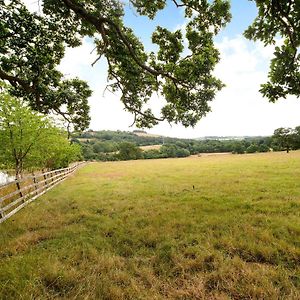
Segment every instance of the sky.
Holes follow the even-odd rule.
[[[269,65],[273,50],[272,46],[264,47],[263,43],[250,41],[243,37],[243,32],[253,21],[257,12],[254,2],[246,0],[231,0],[232,21],[215,39],[216,45],[220,52],[221,60],[213,73],[227,85],[217,95],[210,105],[212,111],[202,118],[194,128],[186,128],[180,125],[170,125],[165,121],[146,131],[150,133],[183,138],[195,138],[207,136],[258,136],[271,135],[277,127],[294,127],[300,125],[299,113],[300,109],[300,100],[292,96],[272,104],[259,93],[260,84],[267,82]],[[90,129],[97,130],[118,130],[131,131],[137,129],[132,125],[134,117],[124,110],[123,106],[119,99],[120,95],[104,91],[107,84],[107,68],[104,57],[94,67],[90,66],[96,58],[96,53],[91,53],[94,47],[91,39],[85,39],[81,47],[66,50],[66,54],[59,67],[66,77],[78,77],[88,82],[94,93],[89,101],[91,109],[90,113],[91,119]],[[133,28],[135,33],[143,42],[147,51],[155,49],[151,43],[151,35],[157,25],[173,30],[183,27],[186,22],[184,18],[182,9],[177,9],[170,0],[167,7],[164,11],[159,12],[156,18],[152,22],[146,17],[137,16],[131,7],[126,7],[125,24]],[[150,102],[155,111],[159,111],[163,100],[154,95]],[[23,0],[32,10],[37,9],[37,0]]]

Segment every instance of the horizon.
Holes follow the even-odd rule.
[[[193,137],[185,138],[187,137],[173,136],[169,136],[163,135],[157,132],[151,132],[151,133],[146,129],[140,129],[138,128],[130,130],[126,130],[118,129],[116,130],[108,129],[94,130],[90,128],[80,133],[80,134],[88,132],[100,132],[104,131],[113,132],[118,132],[118,131],[122,132],[131,133],[135,133],[135,131],[142,131],[149,135],[152,135],[160,137],[165,137],[183,139],[203,139],[208,138],[206,139],[213,138],[257,138],[261,137],[263,138],[272,136],[274,134],[268,135],[210,135]]]

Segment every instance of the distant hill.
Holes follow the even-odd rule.
[[[217,140],[221,141],[232,140],[237,140],[254,139],[259,139],[269,137],[267,136],[203,136],[205,137],[194,138],[197,140],[202,140],[200,141],[207,140]]]
[[[158,134],[150,134],[143,130],[123,131],[111,131],[109,130],[97,131],[90,130],[82,133],[77,133],[73,134],[73,138],[80,140],[82,142],[93,141],[91,140],[98,141],[96,140],[102,141],[121,142],[123,141],[132,142],[140,146],[157,145],[167,143],[185,142],[200,141],[225,141],[262,140],[270,137],[267,136],[209,136],[194,138],[179,138],[163,136]]]
[[[274,148],[271,137],[228,136],[209,136],[196,139],[189,139],[166,137],[159,135],[149,134],[145,131],[140,130],[136,130],[132,132],[126,131],[94,131],[90,130],[82,133],[73,134],[73,141],[82,146],[83,155],[86,160],[100,160],[104,161],[111,160],[119,160],[118,154],[121,148],[128,147],[132,149],[140,148],[141,154],[138,156],[147,159],[153,158],[182,157],[203,153],[244,153],[267,152]]]
[[[147,132],[143,131],[136,130],[132,132],[126,131],[109,131],[111,130],[95,131],[90,130],[82,133],[76,133],[72,135],[73,139],[76,139],[82,142],[92,141],[96,142],[97,141],[108,142],[106,141],[119,143],[122,142],[129,142],[134,143],[139,146],[143,146],[163,144],[165,139],[165,138],[159,135],[149,134]],[[174,142],[181,139],[171,138],[167,138],[169,142]]]

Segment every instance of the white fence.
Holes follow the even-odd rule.
[[[68,168],[60,169],[32,176],[28,176],[24,178],[10,182],[4,185],[0,186],[0,223],[1,223],[13,215],[26,205],[34,200],[61,182],[65,179],[76,170],[81,163]]]

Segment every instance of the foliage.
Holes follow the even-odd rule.
[[[170,157],[186,157],[190,155],[190,153],[188,150],[178,146],[175,144],[163,144],[160,150],[161,154],[161,157],[167,158]]]
[[[105,153],[116,152],[118,150],[118,146],[117,143],[108,142],[104,141],[105,142],[95,142],[93,145],[93,149],[95,153],[101,153],[101,152]]]
[[[237,154],[244,154],[246,149],[245,149],[244,145],[243,145],[240,143],[235,143],[235,144],[233,148],[232,153]]]
[[[21,0],[0,0],[0,79],[10,82],[12,94],[24,98],[35,110],[45,113],[54,112],[62,115],[67,122],[80,130],[87,128],[89,123],[87,98],[92,94],[87,84],[79,79],[64,79],[62,74],[56,68],[64,55],[65,47],[79,47],[85,37],[92,38],[99,56],[95,63],[103,56],[108,63],[108,89],[121,92],[121,100],[126,110],[134,114],[134,121],[138,127],[150,127],[162,120],[170,122],[181,123],[185,126],[193,126],[210,111],[210,103],[223,85],[221,81],[213,76],[213,71],[220,58],[213,41],[215,35],[230,21],[229,0],[180,0],[169,0],[170,4],[183,9],[186,20],[185,28],[171,31],[158,25],[152,36],[152,41],[157,47],[157,51],[148,53],[132,29],[124,25],[124,15],[128,5],[139,15],[154,19],[159,11],[166,9],[167,0],[150,1],[146,0],[131,0],[124,4],[117,0],[43,0],[43,13],[38,14],[29,12]],[[245,36],[250,39],[263,41],[265,45],[274,44],[278,35],[284,38],[282,46],[276,47],[269,74],[269,82],[262,85],[261,91],[271,102],[288,95],[300,95],[299,81],[300,7],[299,1],[254,0],[258,9],[258,15],[254,22],[245,32]],[[166,100],[159,115],[155,115],[147,104],[153,93],[157,93]]]
[[[70,145],[64,133],[53,125],[50,120],[33,111],[21,101],[11,96],[3,91],[0,95],[0,159],[1,165],[7,168],[14,168],[16,176],[20,176],[24,170],[31,170],[44,167],[53,168],[62,167],[68,165],[70,161],[77,160],[80,154],[80,149],[78,145]]]
[[[256,149],[255,152],[266,152],[270,151],[270,148],[274,148],[271,137],[248,137],[239,140],[231,139],[218,139],[215,137],[212,139],[199,140],[191,139],[185,139],[147,135],[144,131],[142,136],[130,132],[116,131],[88,131],[81,133],[74,133],[72,140],[82,146],[83,151],[83,155],[86,160],[99,160],[103,161],[118,160],[120,159],[117,154],[117,149],[122,142],[128,142],[134,144],[139,147],[153,145],[157,146],[161,145],[160,149],[143,150],[142,154],[142,158],[148,159],[174,157],[185,157],[191,155],[202,153],[221,153],[225,152],[242,153],[247,152],[248,147]],[[238,148],[242,149],[241,151],[237,151]]]
[[[293,148],[295,137],[294,138],[295,132],[292,128],[284,128],[282,127],[275,130],[273,136],[274,141],[279,145],[280,149],[285,150],[286,150],[287,153]]]
[[[258,149],[258,145],[254,144],[251,144],[248,148],[247,146],[246,152],[249,153],[253,153],[258,152],[259,148]]]
[[[268,144],[263,143],[263,144],[258,145],[258,152],[269,152],[270,150],[270,146],[266,145]]]
[[[119,151],[117,155],[117,157],[121,160],[133,160],[140,159],[142,156],[141,151],[142,150],[135,145],[135,144],[127,142],[122,142],[119,146]]]
[[[273,60],[272,58],[269,74],[269,81],[261,86],[261,91],[272,103],[281,98],[286,98],[287,95],[293,95],[300,96],[300,55],[299,51],[300,43],[300,1],[288,0],[283,1],[277,0],[254,0],[258,9],[258,15],[251,26],[246,30],[245,35],[248,39],[260,40],[266,45],[274,45],[279,36],[283,38],[283,42],[281,46],[276,46]]]
[[[150,149],[152,150],[144,151],[143,154],[143,158],[146,159],[157,159],[162,158],[162,154],[160,150],[154,149]]]
[[[0,30],[1,39],[0,78],[10,82],[13,93],[27,98],[32,107],[42,112],[56,111],[61,112],[60,108],[67,104],[68,111],[61,114],[79,128],[86,128],[89,123],[87,102],[90,92],[86,84],[78,79],[72,80],[63,80],[62,74],[55,69],[63,56],[65,46],[78,47],[85,36],[93,38],[99,58],[103,55],[107,60],[109,86],[112,91],[120,91],[122,101],[126,110],[134,114],[136,126],[151,127],[161,120],[170,122],[181,123],[185,126],[194,126],[198,120],[210,111],[209,102],[213,100],[217,91],[223,87],[221,81],[213,76],[213,70],[219,59],[219,54],[213,43],[213,38],[230,19],[228,0],[207,1],[184,1],[179,5],[183,8],[187,21],[185,37],[181,29],[172,32],[165,28],[158,26],[152,36],[152,42],[158,46],[158,52],[147,53],[142,43],[134,34],[132,29],[124,25],[123,21],[126,7],[118,0],[86,0],[82,1],[70,0],[43,0],[43,14],[30,13],[20,0],[1,1]],[[135,9],[137,14],[153,19],[159,11],[165,8],[167,0],[150,2],[143,0],[131,0],[130,5]],[[153,93],[158,93],[165,98],[166,104],[161,110],[160,116],[154,116],[153,112],[146,106]],[[188,42],[185,49],[184,38]],[[173,5],[178,6],[177,2],[173,1]]]
[[[294,149],[300,149],[300,126],[296,126],[298,127],[295,127],[294,132]]]
[[[181,159],[87,164],[66,181],[37,200],[0,226],[0,253],[1,261],[0,284],[0,299],[142,299],[146,300],[203,299],[300,299],[299,246],[300,218],[300,185],[299,181],[300,167],[300,152],[296,151],[287,155],[280,153],[255,154],[250,156],[230,155]]]
[[[53,143],[51,147],[47,147],[46,151],[51,151],[51,154],[47,160],[45,166],[46,168],[54,170],[55,169],[65,168],[69,166],[71,162],[79,161],[83,159],[82,152],[80,145],[76,144],[70,144],[65,134],[60,133],[62,132],[56,132],[59,134],[52,135]]]
[[[70,28],[66,28],[63,21],[54,20],[48,17],[31,13],[20,0],[8,1],[0,0],[0,79],[4,80],[10,83],[10,93],[16,96],[24,98],[32,108],[42,113],[55,113],[61,115],[68,124],[68,129],[72,124],[75,129],[82,130],[87,128],[90,120],[89,113],[88,99],[91,95],[91,91],[88,86],[87,83],[77,78],[71,79],[64,79],[63,74],[56,69],[64,55],[66,45],[72,47],[79,46],[81,42],[77,35],[75,30],[70,31]]]
[[[100,160],[104,161],[117,160],[121,159],[117,154],[120,144],[124,142],[128,142],[139,147],[153,145],[157,146],[161,145],[160,149],[143,150],[141,158],[147,159],[175,157],[184,157],[201,153],[220,153],[229,152],[241,154],[246,153],[277,151],[287,150],[280,140],[278,136],[262,137],[242,137],[238,139],[227,137],[209,137],[203,140],[174,138],[148,135],[144,132],[142,136],[130,132],[116,131],[88,131],[81,133],[75,133],[73,136],[73,141],[81,145],[83,149],[83,155],[86,160]],[[289,149],[300,149],[300,125],[294,129],[288,129],[291,135],[289,138]],[[277,132],[282,130],[277,129]]]

